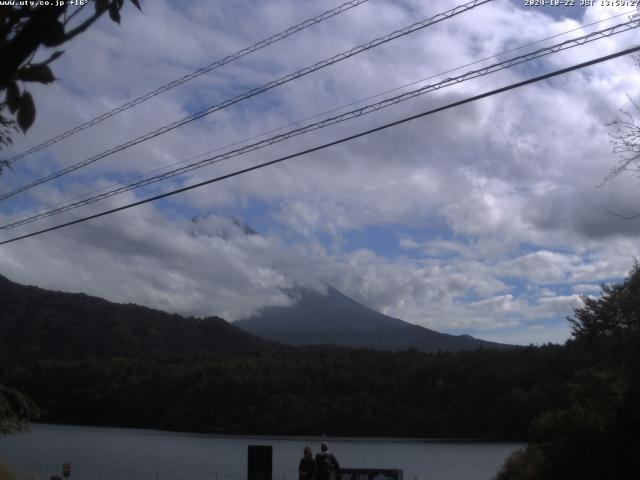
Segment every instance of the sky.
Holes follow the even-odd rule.
[[[640,186],[635,176],[623,175],[602,183],[620,159],[612,150],[610,123],[640,97],[640,68],[627,56],[438,113],[285,162],[156,202],[0,247],[0,274],[18,282],[55,290],[79,292],[193,316],[217,315],[231,321],[249,316],[266,306],[292,304],[286,292],[293,287],[322,289],[326,284],[383,313],[442,332],[518,344],[563,343],[570,335],[567,317],[581,304],[580,295],[599,295],[600,284],[623,279],[640,253],[638,222],[620,218],[640,210]],[[390,96],[368,97],[429,78],[396,94],[499,61],[523,53],[626,21],[629,7],[526,7],[524,2],[497,0],[313,73],[0,202],[1,222],[209,152],[220,153],[315,120]],[[142,2],[142,13],[126,1],[121,27],[105,18],[64,47],[65,53],[51,66],[58,81],[47,86],[26,85],[36,100],[36,124],[1,153],[5,159],[170,81],[338,5],[340,0],[305,1],[291,0],[215,2],[158,0]],[[0,192],[5,192],[294,71],[458,5],[455,1],[372,0],[185,84],[20,161],[0,176]],[[287,155],[540,74],[636,45],[638,36],[635,30],[437,91],[357,119],[317,131],[132,192],[26,226],[0,232],[0,241]],[[575,31],[508,54],[501,53],[569,31]],[[51,52],[39,51],[36,60]]]

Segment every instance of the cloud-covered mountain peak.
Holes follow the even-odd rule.
[[[413,347],[426,352],[471,350],[481,347],[504,348],[509,346],[476,339],[468,335],[455,336],[441,333],[385,315],[361,304],[327,284],[325,291],[316,290],[298,286],[287,291],[288,296],[294,300],[293,304],[284,306],[272,306],[263,308],[256,314],[248,318],[237,320],[234,324],[255,335],[287,344],[296,345],[331,344],[352,347],[360,347],[387,350],[402,350]]]
[[[242,221],[235,217],[212,212],[205,215],[192,217],[191,222],[191,228],[190,233],[195,236],[205,236],[211,238],[218,237],[228,241],[240,237],[258,235],[256,231]]]

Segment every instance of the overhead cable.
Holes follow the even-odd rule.
[[[447,79],[371,104],[313,123],[291,130],[287,132],[180,167],[161,174],[139,180],[123,186],[25,218],[1,225],[0,229],[6,230],[27,224],[84,206],[139,188],[156,183],[213,164],[252,152],[306,133],[360,117],[437,90],[522,64],[552,54],[625,32],[638,27],[639,23],[634,20],[569,40],[475,70],[467,72],[459,76]]]
[[[640,45],[604,56],[522,81],[518,82],[455,102],[392,122],[352,135],[314,147],[259,164],[188,186],[177,189],[142,200],[61,224],[6,240],[0,241],[0,245],[4,245],[98,218],[195,189],[230,178],[234,177],[272,165],[315,152],[362,137],[433,114],[498,94],[561,75],[609,60],[640,51]]]
[[[273,35],[252,45],[198,69],[142,95],[96,117],[47,140],[7,160],[11,164],[31,154],[46,148],[68,137],[94,126],[111,117],[127,110],[167,91],[243,57],[291,36],[307,28],[317,24],[364,3],[369,0],[350,0],[335,8],[308,19],[279,33]]]
[[[636,10],[631,10],[583,25],[531,42],[461,65],[436,74],[432,74],[427,77],[383,91],[331,109],[289,123],[215,148],[189,158],[127,178],[92,191],[83,193],[68,199],[56,203],[48,207],[40,207],[16,216],[6,222],[11,223],[55,208],[86,197],[92,196],[107,190],[162,171],[166,171],[172,168],[225,149],[245,143],[294,126],[299,125],[303,122],[322,117],[376,98],[420,84],[424,82],[462,69],[471,66],[479,64],[487,60],[494,59],[547,41],[588,27],[606,22],[622,16],[633,14]]]
[[[401,37],[415,32],[470,10],[493,0],[473,0],[473,1],[457,6],[447,11],[415,23],[406,27],[358,46],[312,65],[260,86],[189,116],[150,132],[98,154],[17,188],[0,196],[0,201],[5,200],[19,193],[67,174],[91,164],[101,159],[151,139],[247,99],[346,59]]]

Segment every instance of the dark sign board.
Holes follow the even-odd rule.
[[[357,468],[340,468],[340,480],[403,480],[403,469],[377,469],[369,468],[365,469]]]
[[[248,445],[248,480],[272,480],[272,446],[266,446],[262,445],[258,446],[254,445]]]

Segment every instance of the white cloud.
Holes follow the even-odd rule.
[[[601,291],[601,286],[598,284],[578,284],[572,286],[572,291],[579,294],[598,293]]]
[[[503,262],[498,268],[501,275],[511,277],[524,278],[537,283],[558,283],[566,281],[573,267],[581,263],[581,259],[574,255],[567,255],[546,250],[542,250],[528,254]]]
[[[640,70],[627,57],[549,81],[496,96],[180,196],[172,202],[149,206],[0,248],[0,272],[16,280],[62,290],[85,291],[120,301],[131,301],[190,314],[219,314],[233,320],[263,306],[290,302],[280,289],[296,282],[326,281],[376,309],[425,326],[454,331],[483,331],[495,338],[558,338],[568,331],[558,326],[578,303],[576,295],[555,295],[556,284],[580,293],[590,291],[585,285],[624,276],[638,250],[639,225],[609,214],[638,208],[638,183],[625,177],[596,188],[616,161],[609,144],[606,123],[640,91]],[[165,166],[312,115],[577,26],[577,20],[558,19],[500,0],[309,76],[92,165],[65,183],[52,183],[0,205],[0,217],[6,219],[27,209],[23,199],[50,204],[121,178]],[[213,8],[206,2],[192,2],[183,8],[166,1],[150,2],[141,14],[131,8],[125,11],[122,28],[104,20],[72,44],[54,67],[59,83],[34,89],[39,117],[26,138],[16,137],[17,152],[183,74],[331,7],[334,3],[281,0],[275,2],[226,2]],[[23,161],[2,177],[3,189],[72,163],[298,68],[452,6],[450,1],[405,3],[371,2],[165,94]],[[370,116],[285,142],[250,155],[193,172],[158,189],[197,181],[304,149],[549,70],[629,46],[632,33],[541,60],[534,67],[522,67],[437,92]],[[261,235],[241,235],[221,216],[208,217],[216,236],[190,235],[190,216],[228,210],[253,215],[256,203],[270,228]],[[374,225],[392,233],[404,255],[384,254],[366,240],[354,251],[345,248],[344,235]],[[581,23],[594,22],[620,10],[590,8]],[[130,194],[89,210],[94,211],[138,198]],[[528,328],[554,317],[557,323],[532,330]],[[521,284],[534,285],[530,292],[521,291]]]

